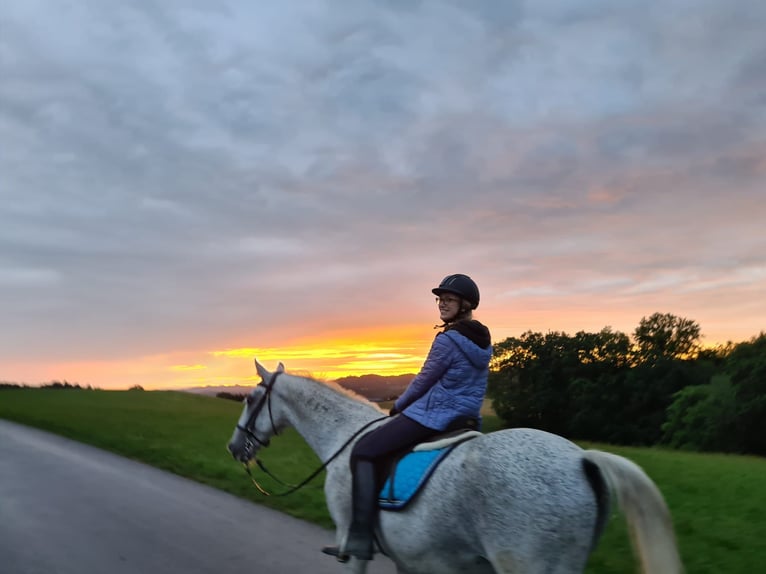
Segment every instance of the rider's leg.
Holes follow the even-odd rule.
[[[373,555],[373,545],[374,529],[377,507],[377,485],[375,467],[373,462],[365,459],[355,459],[353,463],[352,490],[352,501],[353,515],[344,550],[348,554],[363,560],[371,560]]]
[[[338,547],[325,547],[322,552],[336,556],[341,560],[347,560],[349,555],[365,560],[372,560],[375,519],[377,515],[377,496],[381,486],[376,471],[376,465],[387,457],[429,438],[438,432],[419,424],[403,415],[390,419],[383,425],[363,436],[354,446],[351,454],[352,486],[352,521],[342,553]]]
[[[327,554],[335,556],[341,561],[345,562],[352,556],[360,560],[373,560],[374,528],[377,511],[377,493],[379,489],[376,474],[375,463],[370,460],[355,457],[351,459],[352,483],[352,519],[342,548],[335,546],[325,547],[322,551]]]

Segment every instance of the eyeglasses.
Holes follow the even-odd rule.
[[[436,297],[436,299],[435,300],[437,304],[443,304],[448,305],[454,303],[456,303],[460,301],[460,299],[455,297]]]

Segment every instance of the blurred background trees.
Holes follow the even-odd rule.
[[[606,328],[597,333],[579,332],[572,336],[559,332],[540,333],[528,332],[495,344],[488,391],[496,413],[508,427],[533,427],[576,439],[631,445],[663,444],[686,449],[759,454],[766,454],[766,435],[762,422],[766,416],[766,333],[743,343],[707,348],[700,345],[701,331],[697,322],[666,313],[656,313],[641,320],[631,336]]]

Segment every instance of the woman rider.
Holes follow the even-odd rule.
[[[487,386],[488,367],[492,351],[489,329],[472,317],[472,311],[478,307],[480,296],[476,283],[464,273],[446,276],[432,292],[436,295],[443,330],[436,335],[423,367],[389,411],[393,418],[362,437],[353,447],[351,455],[353,515],[346,542],[342,549],[335,547],[324,548],[323,552],[345,559],[351,555],[363,560],[372,560],[374,531],[379,485],[376,479],[377,465],[394,454],[405,450],[450,428],[457,422],[469,419],[480,421],[480,410]]]

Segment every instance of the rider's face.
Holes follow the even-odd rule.
[[[445,293],[438,297],[437,296],[437,301],[440,314],[440,319],[443,321],[450,321],[457,315],[460,309],[461,301],[459,297],[448,293]]]

